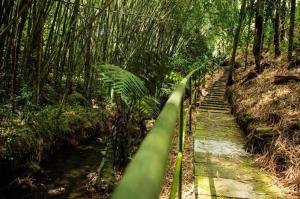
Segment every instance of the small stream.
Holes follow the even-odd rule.
[[[99,142],[95,137],[74,147],[67,147],[57,152],[48,160],[41,164],[42,171],[42,175],[37,178],[36,187],[38,188],[30,189],[21,187],[16,189],[6,191],[5,193],[0,193],[0,199],[44,199],[53,198],[57,199],[64,198],[77,199],[84,198],[88,198],[84,183],[88,174],[97,170],[101,160],[101,151],[104,147],[104,144]]]

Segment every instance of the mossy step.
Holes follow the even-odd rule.
[[[204,109],[200,109],[201,112],[212,113],[227,114],[229,113],[229,111],[219,110],[214,110]]]
[[[225,94],[225,90],[208,90],[209,93],[220,93]]]
[[[210,100],[205,99],[205,100],[201,102],[203,103],[207,102],[212,103],[219,103],[228,105],[230,104],[226,101],[228,100],[219,100],[221,99],[214,100]]]
[[[207,138],[216,138],[218,139],[225,138],[225,136],[230,135],[236,136],[240,138],[241,138],[242,134],[240,134],[241,133],[239,130],[238,126],[232,125],[234,124],[229,124],[225,126],[217,125],[219,126],[214,126],[213,124],[209,123],[208,124],[202,125],[197,125],[196,128],[196,135],[203,135],[203,137],[207,136]],[[213,133],[215,135],[211,135],[205,132]],[[227,121],[222,121],[222,123],[225,123]],[[203,131],[204,133],[200,132]],[[205,122],[205,120],[202,121]],[[240,135],[239,137],[239,133]]]
[[[225,85],[226,87],[227,83],[228,82],[222,81],[217,81],[219,82],[215,82],[215,83],[211,85]]]
[[[225,95],[225,93],[223,92],[208,92],[208,96],[215,95]]]
[[[208,91],[213,92],[224,92],[225,94],[226,89],[224,88],[211,88],[213,89],[209,89]]]
[[[214,98],[207,98],[202,102],[206,101],[207,102],[226,102],[226,99],[223,97],[217,97],[219,98],[216,97]]]
[[[221,178],[214,178],[209,176],[207,177],[197,177],[196,182],[197,180],[197,186],[198,198],[202,199],[207,197],[214,198],[218,197],[221,198],[239,198],[243,199],[247,198],[252,199],[272,199],[276,198],[278,199],[283,197],[280,191],[277,187],[264,187],[266,186],[261,187],[262,184],[258,184],[254,183],[235,180],[231,179]],[[266,188],[267,190],[263,189]]]
[[[204,102],[224,102],[226,99],[223,97],[224,98],[220,97],[218,98],[208,98],[203,101]]]
[[[226,90],[226,86],[224,85],[215,85],[209,88],[212,90],[212,89],[217,90]]]
[[[224,97],[225,95],[225,93],[216,94],[214,93],[208,93],[208,96],[207,94],[206,98],[213,97]]]
[[[224,108],[228,109],[229,108],[228,104],[213,103],[207,102],[206,103],[202,103],[200,107],[203,106],[213,107]]]
[[[213,84],[212,88],[213,87],[219,86],[224,88],[225,86],[226,88],[227,83],[225,82],[218,82],[214,84]]]
[[[221,100],[219,99],[225,100],[225,95],[221,96],[217,96],[213,95],[215,96],[208,96],[204,99],[207,100]]]
[[[203,103],[201,104],[206,105],[213,105],[220,106],[229,107],[229,104],[225,102],[220,101],[222,102],[218,101],[203,101]]]
[[[216,111],[212,113],[210,110],[204,111],[202,109],[198,110],[196,119],[198,121],[194,135],[194,156],[196,195],[199,198],[262,198],[284,198],[282,192],[275,184],[272,178],[271,178],[264,172],[256,167],[253,162],[253,157],[246,152],[243,147],[245,143],[241,131],[235,121],[235,119],[231,114]]]
[[[209,90],[208,93],[209,94],[220,94],[224,95],[225,93],[225,91],[213,91]]]
[[[207,98],[212,97],[225,97],[225,94],[209,94],[207,97]]]
[[[217,90],[225,90],[226,88],[226,86],[224,85],[212,85],[214,86],[210,87],[211,91],[212,89]]]
[[[218,91],[208,91],[209,94],[223,94],[224,96],[225,92],[219,91]]]
[[[206,98],[217,96],[215,97],[221,97],[219,96],[224,97],[225,95],[225,93],[214,93],[208,92],[208,96],[207,94]]]
[[[200,109],[204,109],[215,110],[230,111],[230,109],[225,107],[220,107],[214,106],[202,105],[204,104],[200,105]]]

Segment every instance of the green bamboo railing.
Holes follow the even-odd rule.
[[[178,198],[180,199],[182,194],[182,164],[184,143],[184,139],[186,131],[187,121],[189,118],[189,130],[192,131],[192,107],[193,103],[199,95],[199,87],[202,73],[203,75],[205,71],[201,71],[202,67],[201,67],[189,73],[180,83],[171,95],[157,119],[152,129],[142,143],[138,151],[128,166],[123,177],[118,186],[112,195],[112,199],[158,199],[160,193],[167,166],[168,157],[177,122],[178,116],[179,114],[179,146],[176,167],[173,180],[170,197],[172,199],[178,195]],[[186,112],[189,114],[185,114],[184,107],[185,90],[188,85],[190,90],[189,95],[189,106]],[[196,82],[193,87],[193,78],[195,78]],[[191,89],[196,88],[194,92]]]

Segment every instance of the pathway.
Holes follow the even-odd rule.
[[[209,88],[209,93],[202,103],[198,112],[197,120],[198,122],[194,138],[194,157],[196,193],[197,198],[203,199],[207,198],[211,199],[216,198],[251,198],[255,199],[276,198],[283,198],[281,190],[277,187],[269,176],[253,164],[253,157],[244,150],[244,139],[242,133],[230,112],[229,106],[225,98],[226,81],[228,77],[228,67],[221,78],[215,82],[211,88]]]

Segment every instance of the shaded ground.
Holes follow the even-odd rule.
[[[89,143],[85,143],[73,148],[67,148],[55,154],[49,161],[45,162],[41,165],[41,172],[35,180],[35,178],[29,179],[31,178],[22,179],[25,181],[19,185],[18,188],[8,190],[0,196],[1,199],[18,199],[25,198],[23,199],[60,198],[87,198],[88,196],[84,182],[88,174],[96,170],[99,165],[101,158],[101,151],[103,147],[103,143],[99,143],[99,139],[94,139]]]

